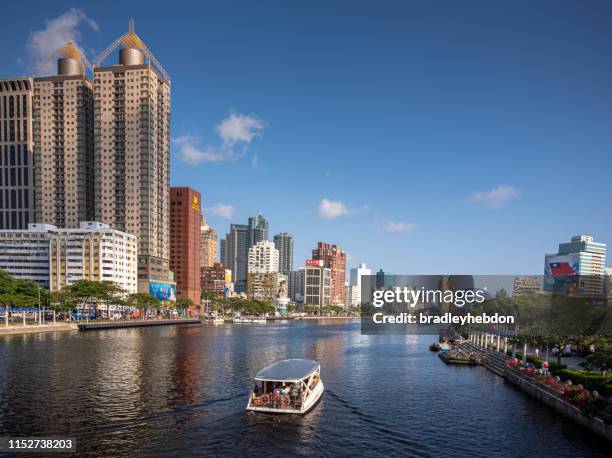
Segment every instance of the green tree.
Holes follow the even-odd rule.
[[[85,309],[90,310],[97,310],[100,304],[104,303],[109,304],[114,304],[125,292],[117,285],[111,282],[102,282],[83,280],[66,287],[61,291],[66,291],[71,295],[78,300],[79,304]]]
[[[156,309],[161,306],[161,302],[156,297],[149,294],[143,293],[133,293],[128,298],[128,304],[133,307],[137,309],[147,317],[149,313],[150,309]]]

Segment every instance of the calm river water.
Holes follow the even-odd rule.
[[[76,436],[78,452],[92,455],[137,456],[227,455],[234,456],[342,455],[429,456],[607,456],[608,445],[523,395],[483,368],[449,367],[426,349],[435,338],[428,336],[361,336],[359,322],[301,322],[260,325],[182,326],[0,337],[0,436]],[[267,415],[244,411],[254,374],[269,363],[289,357],[317,359],[321,364],[326,391],[320,403],[306,416]]]

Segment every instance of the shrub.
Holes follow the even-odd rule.
[[[557,365],[557,363],[553,361],[549,361],[549,372],[553,374],[558,375],[556,373],[561,370],[566,369],[567,366],[565,364]],[[533,364],[537,368],[541,368],[544,360],[528,355],[526,359],[527,362]],[[518,360],[522,361],[522,353],[518,352],[517,351],[516,356]]]
[[[601,394],[607,396],[612,395],[612,375],[607,375],[605,376],[599,373],[563,369],[558,371],[556,374],[563,380],[571,380],[574,385],[580,384],[590,391],[596,390]]]

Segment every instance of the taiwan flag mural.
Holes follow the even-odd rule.
[[[561,291],[565,283],[571,279],[579,275],[580,269],[580,260],[579,255],[552,255],[550,256],[546,256],[544,278],[544,290],[551,292],[556,291]]]

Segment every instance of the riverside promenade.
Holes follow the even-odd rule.
[[[36,333],[56,332],[65,331],[75,331],[79,329],[77,323],[58,322],[54,324],[52,323],[37,324],[17,325],[0,326],[0,336],[5,335],[31,334]]]
[[[79,323],[77,328],[81,331],[98,330],[114,329],[136,327],[148,327],[152,326],[175,325],[198,324],[202,324],[201,320],[197,319],[186,319],[167,319],[157,320],[153,319],[149,320],[134,320],[118,321]]]
[[[504,378],[508,383],[553,409],[558,413],[611,442],[612,442],[612,425],[606,423],[600,418],[587,416],[582,413],[581,409],[570,403],[559,393],[535,381],[526,375],[506,365],[506,361],[510,359],[506,352],[509,343],[506,338],[496,339],[496,336],[472,335],[469,340],[458,343],[459,347],[466,352],[476,355],[481,358],[482,365],[494,373]],[[494,345],[494,350],[485,345]]]

